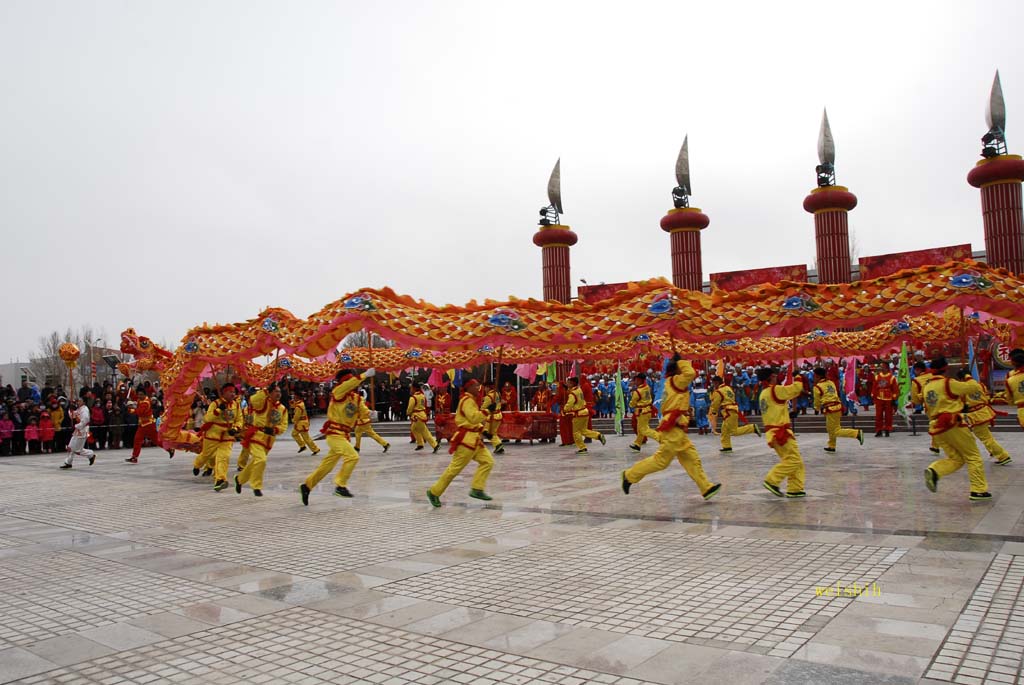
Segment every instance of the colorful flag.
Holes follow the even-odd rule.
[[[617,367],[615,377],[615,431],[617,435],[623,435],[622,421],[625,413],[625,401],[622,386],[621,367]]]
[[[968,342],[968,363],[971,376],[976,380],[983,383],[985,382],[980,378],[977,364],[977,360],[974,349],[973,340],[969,339]]]
[[[897,412],[904,420],[910,426],[910,419],[907,412],[907,405],[910,401],[911,385],[910,370],[908,360],[908,351],[906,341],[902,345],[899,364],[897,374],[897,379],[899,390],[899,396],[897,402]]]
[[[556,382],[557,378],[557,365],[554,361],[547,364],[546,375],[546,381],[550,383]]]

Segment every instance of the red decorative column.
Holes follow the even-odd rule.
[[[701,292],[703,287],[700,231],[709,225],[709,217],[701,212],[699,208],[684,207],[670,210],[668,214],[662,218],[660,225],[662,229],[670,234],[673,283],[676,287],[694,291]]]
[[[845,187],[835,185],[815,188],[804,200],[803,208],[814,216],[818,283],[849,283],[851,279],[851,262],[849,248],[848,212],[856,207],[858,198]]]
[[[534,235],[533,243],[542,248],[543,276],[543,296],[545,300],[552,300],[563,303],[569,303],[571,299],[570,254],[569,248],[578,241],[577,235],[567,226],[554,224],[540,227]]]
[[[986,261],[990,266],[1004,268],[1015,274],[1024,274],[1024,215],[1022,211],[1022,182],[1024,178],[1024,160],[1018,155],[1001,155],[980,160],[967,176],[969,184],[980,189],[983,215]]]

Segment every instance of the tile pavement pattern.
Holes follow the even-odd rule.
[[[999,554],[995,558],[926,673],[927,677],[966,685],[1024,683],[1024,614],[1024,556]]]
[[[476,647],[309,610],[288,610],[102,657],[16,681],[24,685],[48,683],[101,683],[105,685],[147,683],[243,683],[256,685],[280,682],[300,682],[307,685],[361,683],[386,683],[390,685],[452,683],[479,685],[550,683],[554,685],[581,685],[585,683],[606,683],[610,685],[647,685],[644,681]]]
[[[371,505],[355,509],[340,510],[252,522],[233,522],[207,530],[161,536],[147,540],[147,544],[203,556],[208,556],[309,578],[315,578],[393,560],[438,548],[511,532],[538,523],[532,517],[502,518],[478,512],[424,517],[423,512],[380,508]]]
[[[165,611],[182,605],[231,596],[236,592],[109,562],[71,551],[56,552],[0,559],[0,648],[16,645],[26,645],[44,639],[120,622],[142,615]]]
[[[670,533],[599,529],[469,562],[386,585],[381,590],[407,596],[620,633],[729,648],[774,656],[789,657],[853,599],[816,596],[815,586],[869,585],[901,558],[906,550],[894,548]]]

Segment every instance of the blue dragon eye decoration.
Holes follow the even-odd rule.
[[[651,338],[648,334],[638,334],[632,339],[636,342],[649,342]]]
[[[905,333],[911,331],[911,326],[909,322],[900,320],[896,322],[892,327],[890,333],[894,334]]]
[[[193,340],[189,340],[191,341],[186,342],[184,346],[184,350],[188,353],[193,354],[199,350],[199,344]]]
[[[807,334],[807,339],[809,340],[822,339],[828,337],[829,333],[821,329],[815,329]]]
[[[278,332],[280,328],[279,323],[274,319],[269,317],[264,319],[260,327],[266,332],[270,333],[274,333]]]
[[[521,320],[520,316],[517,311],[506,309],[496,311],[488,317],[488,324],[493,326],[502,328],[510,332],[516,332],[521,331],[527,328],[527,324]]]
[[[491,345],[487,345],[485,344],[476,350],[481,353],[488,354],[493,353],[494,349]]]
[[[410,350],[405,353],[405,358],[419,358],[422,353],[418,350]]]
[[[673,313],[673,305],[672,301],[668,295],[659,295],[648,307],[648,313],[655,315],[661,315]]]
[[[982,290],[992,287],[993,283],[977,272],[962,272],[949,277],[949,285],[954,288],[961,289],[972,288]]]
[[[813,312],[819,310],[820,306],[808,295],[802,292],[802,294],[788,297],[782,304],[782,309],[786,311],[795,312]]]
[[[375,311],[377,309],[369,295],[364,293],[352,297],[345,301],[344,306],[345,309],[352,309],[360,311]]]
[[[278,360],[278,368],[292,368],[292,363],[290,359],[285,358]]]
[[[342,353],[338,358],[340,361],[348,363],[353,361],[353,359],[351,355],[347,353]]]
[[[719,341],[716,345],[720,348],[727,348],[736,346],[738,343],[738,341],[734,339],[729,339],[727,340]]]

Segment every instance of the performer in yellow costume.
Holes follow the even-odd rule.
[[[482,383],[482,396],[479,404],[488,414],[488,420],[484,428],[484,437],[489,440],[496,455],[504,452],[503,441],[499,434],[499,429],[503,418],[501,401],[492,381],[487,380]]]
[[[243,415],[243,428],[241,440],[242,448],[238,457],[237,464],[237,471],[241,472],[248,463],[251,454],[250,445],[250,441],[255,432],[252,415],[251,396],[242,409]]]
[[[863,430],[841,427],[842,403],[835,385],[832,381],[827,379],[827,371],[821,367],[814,368],[815,384],[813,390],[813,402],[815,411],[824,414],[828,436],[828,443],[824,450],[831,453],[836,453],[837,438],[848,438],[857,439],[862,446],[864,442]]]
[[[803,393],[803,385],[799,382],[793,382],[787,385],[778,385],[778,371],[771,367],[764,367],[757,370],[758,380],[765,386],[759,396],[759,406],[762,416],[767,444],[774,449],[780,460],[767,474],[763,483],[764,487],[778,497],[801,498],[807,496],[804,490],[805,468],[790,421],[788,402],[797,398]],[[787,480],[787,489],[784,494],[780,487],[783,480]]]
[[[235,439],[242,429],[243,423],[240,403],[236,397],[237,390],[233,382],[222,385],[219,399],[210,404],[204,416],[202,450],[195,460],[193,467],[193,475],[199,475],[201,466],[214,467],[214,491],[220,491],[228,486],[227,475],[231,452]]]
[[[314,455],[318,454],[320,450],[315,444],[309,435],[310,421],[304,402],[300,397],[296,396],[290,402],[290,406],[292,410],[292,422],[293,426],[292,437],[299,446],[298,453],[302,453],[308,447]]]
[[[944,377],[949,366],[943,356],[931,360],[930,365],[933,375],[924,386],[925,405],[930,421],[929,433],[935,437],[938,444],[947,457],[935,461],[924,471],[925,483],[930,491],[935,492],[940,478],[953,473],[966,464],[971,487],[970,500],[988,500],[993,496],[988,491],[984,467],[975,439],[965,424],[963,416],[965,398],[972,389],[968,384]]]
[[[567,381],[569,392],[564,406],[562,410],[563,414],[571,418],[574,442],[577,449],[577,454],[584,454],[589,453],[584,442],[584,438],[598,439],[604,445],[606,440],[604,435],[587,427],[588,426],[590,411],[587,406],[577,377],[569,377]]]
[[[452,438],[448,452],[453,455],[450,463],[438,480],[427,491],[427,498],[434,507],[441,507],[441,497],[451,482],[465,467],[471,460],[476,461],[478,465],[470,486],[469,496],[480,500],[489,501],[493,498],[485,492],[487,479],[494,465],[494,460],[482,438],[482,434],[489,417],[487,412],[481,410],[478,402],[479,382],[475,379],[471,379],[465,383],[455,416],[456,431]]]
[[[1010,360],[1015,368],[1008,375],[1005,382],[1005,397],[1008,403],[1015,405],[1017,409],[1017,416],[1019,425],[1024,429],[1024,350],[1017,348],[1010,352]]]
[[[920,405],[924,406],[924,399],[923,388],[932,375],[924,361],[918,361],[913,365],[914,375],[911,385],[911,403],[916,406]],[[933,435],[931,439],[929,450],[936,454],[940,453],[940,450]]]
[[[276,383],[271,383],[267,388],[256,393],[250,399],[253,415],[253,425],[256,430],[250,440],[250,458],[246,466],[235,478],[235,493],[241,493],[242,486],[248,483],[257,497],[262,497],[263,476],[268,453],[273,447],[276,437],[284,433],[288,424],[287,410],[280,401],[281,391]]]
[[[436,454],[440,444],[429,431],[426,422],[428,417],[425,397],[421,388],[414,383],[411,388],[411,393],[407,409],[407,414],[411,421],[411,432],[417,445],[415,450],[422,450],[425,443],[430,444]]]
[[[967,368],[961,368],[957,373],[957,379],[971,388],[964,399],[965,405],[965,419],[970,430],[986,448],[991,457],[993,457],[998,465],[1009,465],[1013,460],[1003,446],[997,442],[991,432],[991,428],[995,423],[997,414],[991,405],[991,400],[986,389],[976,380],[972,378]]]
[[[731,437],[753,433],[760,437],[760,431],[756,424],[749,423],[739,428],[739,411],[733,389],[728,385],[724,384],[723,378],[717,375],[712,378],[712,391],[710,401],[709,415],[714,416],[721,410],[722,415],[721,432],[721,445],[720,452],[732,452]]]
[[[362,435],[367,435],[383,447],[383,453],[387,452],[390,446],[388,442],[379,435],[372,426],[370,409],[361,395],[358,395],[358,415],[355,427],[355,445],[354,450],[359,453],[360,449]]]
[[[646,381],[646,373],[637,373],[636,378],[636,384],[631,394],[630,405],[633,409],[636,420],[636,438],[630,445],[630,449],[639,452],[646,439],[650,438],[656,441],[660,441],[660,435],[650,427],[650,422],[654,412],[653,402],[650,388]]]
[[[622,473],[622,489],[625,494],[629,494],[631,486],[639,482],[646,476],[665,469],[675,457],[698,487],[705,501],[711,498],[722,488],[720,483],[712,484],[705,473],[698,452],[687,436],[691,415],[689,385],[697,375],[691,363],[675,355],[666,372],[661,410],[663,414],[657,431],[661,434],[660,446],[653,455],[638,462]]]
[[[358,418],[358,399],[362,398],[355,390],[363,380],[374,377],[376,372],[371,368],[358,376],[347,370],[339,370],[335,377],[335,386],[332,390],[325,423],[321,430],[327,436],[326,440],[329,450],[319,465],[300,486],[302,503],[308,506],[309,494],[323,478],[331,472],[339,459],[343,459],[342,466],[335,478],[335,495],[341,497],[353,497],[347,487],[347,483],[359,460],[359,456],[349,442],[349,437]]]

